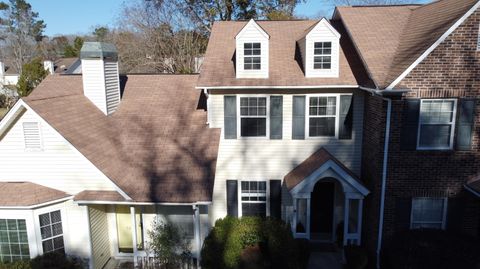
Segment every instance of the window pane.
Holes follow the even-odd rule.
[[[260,136],[266,136],[266,119],[264,118],[242,118],[241,121],[241,136],[251,137]]]
[[[62,227],[62,223],[57,223],[53,225],[52,224],[53,236],[54,236],[58,235],[63,234]]]
[[[60,222],[61,220],[61,216],[60,211],[55,211],[51,213],[51,219],[52,223]]]
[[[14,218],[13,220],[11,219],[7,220],[8,231],[9,230],[16,230],[17,228],[17,222]]]
[[[420,125],[420,134],[419,147],[425,147],[440,148],[438,147],[446,148],[450,147],[451,125]]]
[[[256,49],[260,49],[261,47],[261,43],[253,43],[252,46],[252,48]]]
[[[39,216],[40,226],[45,226],[49,224],[50,224],[50,216],[47,212],[47,214],[43,214]]]
[[[309,136],[335,136],[335,117],[326,117],[322,118],[310,118],[309,121]]]
[[[445,199],[429,198],[415,198],[412,202],[412,228],[441,228],[443,220]]]
[[[53,247],[53,240],[51,239],[49,239],[42,242],[43,251],[44,253],[51,252],[54,250]]]
[[[41,234],[42,239],[44,239],[48,238],[52,236],[51,229],[51,227],[49,226],[44,227],[40,228]]]
[[[266,203],[242,203],[242,215],[245,216],[266,216]]]

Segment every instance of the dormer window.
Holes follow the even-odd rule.
[[[331,66],[332,42],[314,42],[314,69],[331,69]]]
[[[244,43],[244,70],[260,70],[261,68],[261,43]]]

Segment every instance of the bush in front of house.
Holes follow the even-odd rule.
[[[31,260],[16,261],[11,263],[0,263],[0,269],[79,269],[84,268],[82,261],[76,260],[61,253],[51,252],[53,253],[48,253],[38,256]]]
[[[346,260],[346,269],[363,269],[367,268],[368,262],[368,254],[365,248],[359,246],[353,245],[349,245],[344,247],[344,251]]]
[[[237,218],[227,217],[217,221],[205,240],[201,253],[201,258],[202,268],[209,269],[277,268],[294,269],[302,269],[306,263],[300,259],[306,257],[305,253],[300,253],[299,249],[300,247],[307,252],[308,246],[302,245],[301,241],[296,241],[293,237],[289,226],[282,221],[271,218],[247,217]]]
[[[382,268],[398,269],[402,269],[406,268],[410,269],[431,268],[440,269],[445,268],[480,268],[480,243],[476,240],[469,237],[452,234],[448,232],[440,230],[424,229],[420,229],[397,233],[388,241],[382,253]]]
[[[31,269],[29,261],[16,261],[12,263],[0,263],[0,269]]]

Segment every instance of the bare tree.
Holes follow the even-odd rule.
[[[419,1],[411,0],[334,0],[335,5],[339,6],[343,6],[364,5],[384,5],[403,4],[407,4],[417,2]]]

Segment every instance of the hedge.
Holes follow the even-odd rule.
[[[303,241],[297,241],[293,238],[290,228],[284,222],[270,218],[248,217],[237,218],[227,217],[217,221],[215,225],[206,238],[201,253],[201,258],[202,268],[209,269],[227,269],[260,268],[299,269],[305,268],[306,264],[305,258],[308,262],[308,248]],[[304,253],[299,253],[301,248]]]

